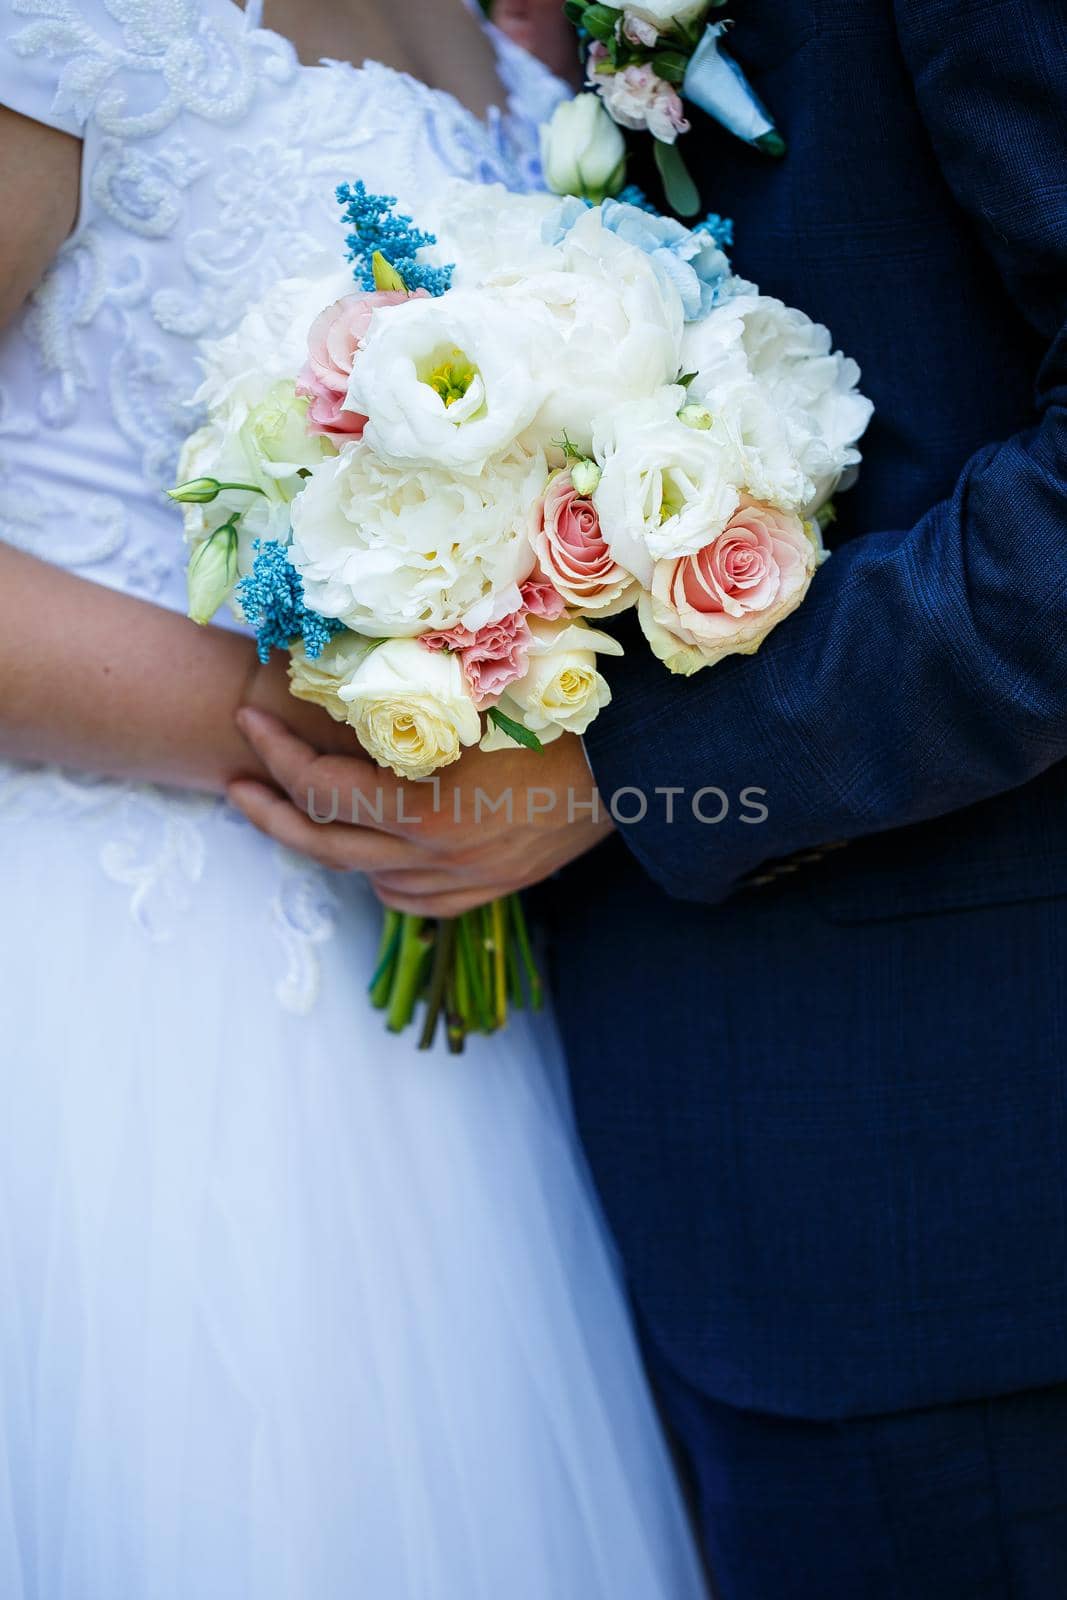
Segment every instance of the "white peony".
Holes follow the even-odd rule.
[[[529,650],[529,668],[524,678],[508,687],[498,708],[536,734],[542,743],[552,742],[565,732],[582,734],[611,699],[609,686],[597,668],[597,654],[623,655],[623,647],[611,635],[595,630],[583,622],[564,619],[554,622],[531,618],[529,624],[532,640]],[[514,748],[516,742],[491,723],[481,742],[483,750]]]
[[[545,320],[532,313],[518,316],[499,292],[456,289],[438,298],[413,301],[399,317],[376,312],[349,386],[347,405],[369,418],[364,437],[379,453],[396,461],[420,461],[477,473],[491,456],[507,450],[532,422],[544,399],[543,385],[534,378],[535,354]]]
[[[391,768],[399,777],[417,781],[460,758],[463,747],[477,743],[481,733],[481,719],[471,697],[459,656],[448,652],[431,652],[413,639],[393,639],[372,649],[349,681],[339,687],[339,696],[347,708],[347,718],[365,749],[378,764]]]
[[[695,554],[722,531],[738,504],[743,472],[740,455],[726,428],[714,417],[710,428],[689,426],[676,415],[687,397],[684,389],[675,385],[648,399],[628,403],[608,415],[595,429],[594,450],[603,472],[594,496],[603,536],[615,560],[648,589],[656,560]]]
[[[363,438],[317,470],[293,506],[292,561],[302,578],[308,605],[324,615],[339,618],[357,632],[377,636],[412,636],[461,624],[474,630],[517,609],[521,602],[518,586],[532,571],[539,505],[548,475],[543,455],[520,453],[493,461],[478,478],[458,476],[441,468],[385,462]]]
[[[735,296],[684,331],[682,359],[687,370],[696,372],[689,396],[702,402],[731,429],[744,464],[744,485],[754,498],[810,518],[861,461],[857,445],[874,408],[857,390],[860,373],[855,362],[832,350],[829,331],[781,301],[752,292]]]
[[[559,205],[558,196],[544,193],[517,194],[498,184],[486,185],[455,179],[420,208],[420,221],[437,236],[437,244],[423,251],[425,259],[439,265],[453,264],[452,290],[520,282],[532,272],[557,264],[555,249],[543,241],[543,224]]]
[[[559,243],[557,269],[532,273],[513,291],[519,302],[519,315],[523,303],[539,301],[551,318],[551,336],[540,344],[541,378],[547,394],[532,433],[541,444],[566,435],[585,454],[591,449],[594,419],[610,409],[674,383],[680,371],[683,319],[680,296],[662,283],[647,255],[604,226],[597,208],[585,210]]]
[[[584,93],[560,103],[550,121],[540,129],[541,158],[547,187],[556,194],[581,196],[595,203],[619,192],[625,178],[626,150],[625,139],[596,94]]]

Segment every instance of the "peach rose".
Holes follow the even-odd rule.
[[[601,532],[599,515],[594,501],[576,492],[569,469],[555,473],[548,483],[544,497],[540,529],[533,539],[540,566],[566,603],[584,611],[605,614],[623,609],[635,596],[633,576],[615,562]]]
[[[308,338],[309,350],[308,359],[297,380],[297,394],[310,399],[307,419],[308,431],[340,442],[362,436],[367,417],[344,407],[352,367],[375,310],[400,304],[413,297],[399,291],[376,291],[371,293],[347,295],[322,311],[312,324]]]
[[[695,555],[656,562],[650,592],[641,597],[639,611],[641,626],[654,652],[674,672],[688,675],[733,653],[754,653],[772,629],[802,602],[816,567],[825,556],[816,524],[802,522],[798,516],[744,498],[722,532]]]

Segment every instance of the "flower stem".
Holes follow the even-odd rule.
[[[396,957],[387,1015],[387,1028],[393,1032],[400,1032],[410,1023],[424,976],[426,962],[430,952],[430,941],[425,931],[422,918],[404,914],[402,920],[399,947]]]
[[[507,1013],[507,973],[506,928],[504,915],[505,903],[499,899],[492,902],[488,908],[493,970],[493,1028],[498,1029],[505,1025]]]
[[[511,894],[507,902],[515,937],[526,978],[531,1007],[534,1011],[542,1009],[544,997],[543,985],[533,952],[527,924],[520,894]]]
[[[477,912],[467,912],[458,919],[457,938],[457,947],[460,969],[463,974],[463,983],[459,990],[459,1001],[469,1028],[484,1031],[486,1010],[484,988],[482,984],[480,962],[477,950]]]
[[[455,918],[437,920],[434,937],[433,952],[427,997],[427,1009],[419,1042],[419,1050],[427,1050],[432,1047],[437,1028],[437,1023],[446,1002],[446,992],[455,950],[456,926]]]
[[[369,987],[371,1002],[378,1009],[385,1009],[388,1003],[392,987],[394,968],[401,937],[402,914],[394,910],[386,909],[374,974]]]

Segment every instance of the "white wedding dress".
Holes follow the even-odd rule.
[[[550,1029],[522,1023],[454,1059],[387,1036],[365,996],[379,924],[375,903],[361,879],[329,877],[277,849],[217,801],[10,764],[0,768],[0,1588],[1,1600],[695,1600],[701,1582],[609,1251],[574,1141]],[[180,522],[161,494],[190,421],[197,336],[221,334],[271,281],[344,240],[333,186],[358,177],[411,208],[453,174],[521,186],[536,180],[536,127],[562,91],[531,59],[498,40],[511,110],[480,123],[453,100],[378,64],[301,66],[288,43],[229,0],[0,0],[0,102],[84,139],[81,215],[75,233],[0,346],[0,538],[87,577],[172,608],[184,608]]]

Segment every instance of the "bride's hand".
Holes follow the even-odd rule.
[[[353,729],[346,723],[338,722],[319,706],[299,699],[292,695],[289,688],[288,656],[274,651],[269,664],[256,666],[251,672],[242,701],[243,705],[266,712],[285,724],[307,744],[320,754],[362,756],[363,752]],[[249,767],[249,773],[260,768],[256,758]]]

